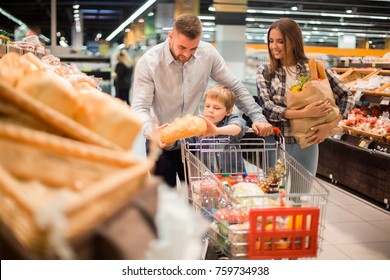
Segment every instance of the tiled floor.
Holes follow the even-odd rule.
[[[326,260],[390,260],[390,211],[386,211],[375,206],[323,180],[330,193],[326,209],[324,237],[322,245],[322,251],[317,259]],[[136,142],[134,152],[140,156],[145,156],[144,140],[141,136]]]
[[[341,189],[336,186],[324,181],[330,193],[326,211],[325,221],[324,240],[322,246],[322,251],[318,258],[322,260],[390,260],[390,212],[379,208]]]

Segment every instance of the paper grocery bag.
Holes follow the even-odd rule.
[[[286,91],[286,103],[288,109],[298,110],[302,109],[309,104],[321,100],[329,100],[330,105],[332,110],[329,114],[323,117],[310,118],[290,119],[292,133],[301,148],[305,148],[310,146],[305,138],[315,133],[315,132],[310,130],[313,126],[331,122],[339,115],[339,109],[335,102],[335,100],[328,79],[324,79],[317,82],[311,84],[311,85],[299,92],[291,92],[288,88]]]

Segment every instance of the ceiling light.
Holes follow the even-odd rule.
[[[80,7],[80,5],[73,5],[74,10],[75,9],[79,9]]]
[[[214,16],[198,16],[198,17],[201,21],[204,20],[208,20],[212,21],[216,19],[215,18]]]
[[[108,41],[110,41],[116,36],[127,26],[132,22],[146,10],[154,4],[157,0],[149,0],[143,5],[135,12],[124,22],[115,30],[105,39]]]
[[[291,10],[296,11],[298,10],[298,7],[297,6],[293,6],[292,8],[291,6]]]
[[[351,14],[353,12],[352,9],[348,9],[347,8],[346,13]]]

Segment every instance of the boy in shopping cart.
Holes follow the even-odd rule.
[[[220,84],[216,84],[209,89],[205,94],[204,113],[203,117],[207,123],[207,131],[194,140],[201,143],[202,147],[210,151],[206,156],[202,156],[202,160],[211,171],[215,173],[219,173],[240,174],[245,173],[245,168],[239,144],[242,138],[249,128],[244,119],[237,115],[233,114],[233,107],[235,103],[235,95],[227,86]]]

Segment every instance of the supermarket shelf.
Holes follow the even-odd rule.
[[[390,191],[388,187],[388,182],[390,182],[390,173],[387,171],[390,170],[390,145],[386,144],[381,144],[366,138],[347,134],[343,134],[339,139],[335,138],[327,138],[324,142],[319,145],[319,162],[317,172],[318,174],[327,178],[331,178],[333,181],[343,185],[350,189],[374,200],[378,203],[383,204],[385,199],[390,198]]]
[[[336,65],[336,67],[348,67],[367,68],[377,68],[390,70],[390,63],[374,63],[376,62],[370,63],[352,63],[347,61],[345,62],[338,62]]]

